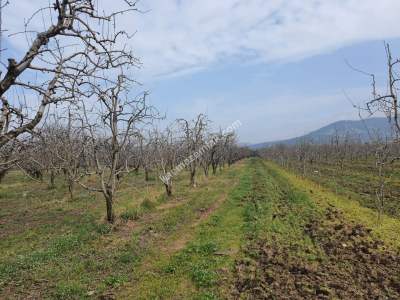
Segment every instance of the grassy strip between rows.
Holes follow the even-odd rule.
[[[283,178],[279,173],[265,165],[263,161],[258,159],[251,162],[254,166],[253,177],[252,190],[249,196],[249,204],[246,209],[246,214],[247,238],[250,243],[260,241],[271,242],[284,247],[288,246],[298,255],[304,255],[308,259],[313,259],[320,254],[318,250],[309,238],[304,232],[304,226],[311,220],[320,217],[322,210],[304,193],[296,189]]]
[[[314,182],[300,177],[286,171],[271,162],[266,162],[268,168],[272,170],[291,184],[297,189],[308,195],[321,207],[325,208],[329,206],[334,206],[342,210],[346,217],[348,219],[364,225],[372,229],[373,234],[387,245],[396,248],[394,249],[400,248],[400,240],[397,235],[400,231],[400,223],[398,219],[386,215],[382,215],[380,221],[378,218],[378,214],[376,210],[362,206],[358,201],[339,196],[322,188]]]
[[[110,232],[110,228],[105,224],[98,224],[98,219],[91,214],[82,218],[77,226],[72,226],[68,232],[48,241],[46,247],[5,259],[0,259],[0,298],[25,297],[61,299],[80,299],[112,294],[121,286],[131,281],[145,258],[156,250],[157,242],[162,241],[181,231],[198,217],[200,211],[210,206],[224,191],[228,190],[234,180],[234,175],[238,165],[224,171],[207,183],[203,182],[197,190],[184,189],[176,193],[176,197],[183,204],[166,210],[156,210],[150,211],[151,218],[144,214],[134,227],[125,234]],[[122,230],[125,225],[121,224]]]
[[[248,193],[251,179],[248,166],[236,170],[235,176],[240,176],[240,184],[230,192],[220,206],[202,222],[193,228],[189,227],[171,238],[169,247],[174,248],[174,243],[182,242],[179,236],[188,235],[189,241],[175,253],[166,247],[154,252],[150,259],[139,269],[135,270],[136,282],[130,287],[126,285],[118,298],[153,299],[216,299],[229,288],[228,284],[221,284],[221,280],[229,282],[230,271],[240,247],[243,236],[243,218],[244,208],[241,203]],[[224,191],[219,191],[220,195],[224,195]]]
[[[235,282],[233,282],[231,297],[235,299],[254,299],[254,289],[260,290],[265,278],[279,276],[273,266],[265,270],[259,266],[260,256],[266,247],[272,250],[275,256],[284,264],[289,260],[296,260],[312,265],[327,259],[323,250],[306,233],[304,229],[310,221],[321,218],[323,210],[318,206],[304,193],[295,188],[290,184],[278,173],[265,164],[261,159],[254,159],[251,163],[253,167],[251,192],[248,196],[245,214],[245,224],[246,244],[243,248],[243,254],[241,259],[236,261],[235,270]],[[270,289],[270,293],[261,297],[270,297],[275,294],[272,286],[262,286],[266,289]]]
[[[240,175],[240,183],[229,195],[227,199],[216,212],[196,229],[190,242],[181,250],[172,256],[162,255],[155,257],[156,262],[152,267],[148,265],[147,272],[143,273],[134,289],[130,289],[128,293],[123,293],[125,297],[131,296],[137,299],[222,299],[234,297],[232,291],[236,278],[234,265],[239,261],[245,260],[254,254],[247,252],[247,245],[262,240],[273,240],[283,246],[290,245],[297,256],[301,256],[308,260],[313,260],[322,255],[320,251],[303,231],[303,226],[309,219],[318,215],[319,211],[317,207],[304,193],[298,192],[288,186],[282,178],[273,171],[269,170],[260,159],[250,159]],[[275,218],[277,214],[281,214],[279,218]]]
[[[356,199],[361,205],[369,208],[376,209],[376,198],[375,194],[379,184],[379,180],[374,161],[354,161],[341,168],[336,164],[331,162],[317,163],[312,166],[308,171],[306,177],[328,188],[336,194],[345,197]],[[398,165],[394,164],[386,177],[385,184],[385,198],[384,213],[392,217],[400,218],[400,203],[398,199],[400,195],[400,173]],[[303,172],[298,172],[300,166],[293,170],[299,175]]]

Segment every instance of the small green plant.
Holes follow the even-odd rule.
[[[218,247],[216,243],[212,242],[206,242],[204,243],[203,243],[192,245],[188,248],[188,251],[194,253],[204,255],[211,255],[215,253],[218,249]]]
[[[124,264],[128,264],[136,261],[138,258],[134,253],[128,252],[124,252],[118,257],[118,261]]]
[[[143,210],[150,211],[154,209],[155,207],[155,203],[146,198],[145,198],[141,204],[142,205],[140,205]]]
[[[100,224],[98,224],[96,230],[99,234],[103,235],[105,234],[109,234],[112,230],[112,226],[108,224],[104,223]]]
[[[194,299],[196,300],[215,300],[219,299],[213,292],[207,291],[205,292],[204,292],[199,295]]]
[[[161,193],[163,194],[160,194],[156,201],[158,203],[163,203],[167,202],[168,198],[168,197],[165,193]]]
[[[211,216],[209,223],[210,226],[214,226],[214,227],[219,225],[221,219],[220,216],[214,215],[216,216]]]
[[[120,217],[125,221],[127,221],[131,220],[131,221],[135,220],[139,220],[142,214],[142,210],[139,208],[132,208],[126,210],[122,213],[121,213]]]
[[[78,236],[74,235],[65,235],[67,236],[62,236],[60,237],[56,240],[54,242],[50,249],[51,250],[56,253],[61,253],[68,249],[72,249],[79,246],[80,245],[80,241]]]
[[[108,286],[113,287],[117,287],[119,286],[128,280],[126,276],[120,275],[109,275],[104,279],[104,283]]]
[[[174,274],[178,268],[176,265],[177,264],[170,264],[166,265],[163,269],[163,272],[167,274]]]
[[[206,264],[197,264],[192,267],[191,272],[191,276],[192,280],[198,288],[199,287],[209,287],[215,284],[217,280],[217,275],[214,271],[210,270],[209,266]]]
[[[54,294],[54,298],[57,299],[63,300],[78,299],[84,299],[86,295],[86,291],[85,290],[80,284],[76,283],[61,283],[57,285],[56,290]]]

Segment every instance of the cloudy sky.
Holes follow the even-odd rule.
[[[400,48],[400,28],[398,24],[399,0],[183,0],[141,0],[139,6],[143,13],[124,15],[120,25],[137,34],[129,42],[143,63],[143,67],[134,74],[151,93],[151,101],[172,120],[176,118],[190,118],[201,112],[208,114],[216,126],[226,126],[238,119],[244,124],[238,131],[241,142],[260,142],[297,136],[336,120],[357,118],[357,111],[353,109],[347,97],[357,104],[369,98],[369,79],[349,68],[345,61],[366,71],[376,73],[383,87],[385,56],[383,41],[391,42],[395,55]],[[39,6],[49,4],[49,0],[11,0],[4,16],[4,26],[12,31],[23,29],[23,20]],[[24,52],[24,42],[8,40],[9,47],[17,55]],[[117,6],[118,1],[100,0],[106,10]]]

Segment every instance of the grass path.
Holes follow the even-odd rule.
[[[238,252],[240,247],[242,216],[242,207],[237,204],[241,201],[243,194],[242,189],[247,187],[242,178],[246,168],[243,164],[235,170],[236,184],[230,184],[228,189],[221,190],[219,194],[208,208],[202,210],[201,215],[185,225],[182,229],[175,232],[167,239],[159,242],[152,247],[157,250],[152,252],[135,271],[134,281],[123,286],[117,298],[154,299],[174,299],[211,298],[221,291],[221,285],[216,286],[218,275],[216,270],[233,266],[234,254]],[[237,188],[237,177],[242,180]]]

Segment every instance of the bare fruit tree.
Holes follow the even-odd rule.
[[[16,164],[21,160],[20,155],[21,152],[24,145],[17,140],[13,140],[13,141],[5,145],[4,147],[0,148],[0,184],[8,172]]]
[[[104,196],[106,202],[107,216],[107,221],[113,223],[115,219],[113,204],[118,187],[124,174],[130,171],[129,155],[125,155],[129,150],[130,141],[137,138],[140,129],[136,126],[151,121],[155,115],[155,111],[146,102],[147,93],[134,97],[129,96],[130,80],[124,75],[119,75],[115,84],[109,87],[103,87],[98,84],[93,85],[93,95],[98,100],[91,111],[84,109],[85,114],[84,118],[89,136],[90,136],[87,148],[89,152],[85,157],[90,160],[86,165],[90,166],[80,177],[93,176],[97,177],[99,183],[95,185],[91,185],[81,180],[79,181],[82,186],[90,191],[99,192]]]
[[[210,165],[212,168],[212,174],[216,175],[218,167],[222,168],[225,163],[231,164],[234,160],[233,146],[235,143],[235,138],[233,133],[225,133],[221,130],[217,133],[210,133],[207,139],[207,144],[210,146],[207,152],[203,155],[201,160],[201,164],[203,168],[205,176],[208,176]]]
[[[54,167],[58,169],[58,173],[63,173],[65,181],[67,185],[71,201],[74,199],[75,182],[79,179],[81,168],[85,168],[84,161],[84,155],[88,137],[84,135],[85,129],[78,115],[74,115],[73,111],[69,108],[66,113],[66,117],[57,116],[52,123],[47,126],[49,128],[48,131],[52,133],[52,142],[48,148],[46,157],[54,157],[53,160],[58,164]],[[53,130],[49,130],[49,129],[53,128]]]
[[[350,68],[371,78],[371,82],[372,90],[370,99],[366,101],[366,107],[358,107],[360,111],[366,110],[370,115],[374,115],[377,113],[383,113],[388,119],[392,127],[395,139],[398,141],[400,137],[400,119],[399,114],[400,104],[398,100],[398,95],[400,80],[400,58],[394,58],[389,44],[385,42],[385,48],[387,60],[386,67],[386,90],[382,92],[378,90],[377,86],[376,75],[357,69],[349,64]]]
[[[172,196],[172,188],[173,184],[172,180],[172,176],[170,176],[170,172],[175,168],[177,161],[179,152],[181,145],[176,139],[174,135],[172,127],[167,127],[163,132],[156,130],[153,135],[154,152],[155,154],[154,158],[156,167],[159,173],[159,177],[163,178],[163,182],[166,192],[167,196]]]
[[[146,137],[142,135],[139,136],[139,155],[141,163],[142,166],[144,171],[145,177],[145,181],[149,181],[150,180],[149,175],[150,172],[153,164],[154,158],[153,147],[153,143],[152,139],[151,134],[147,134],[149,135]]]
[[[190,185],[195,188],[196,184],[195,178],[196,174],[196,171],[199,163],[198,159],[194,157],[196,153],[204,143],[205,135],[207,130],[208,122],[207,116],[203,114],[199,114],[194,120],[190,121],[183,119],[179,119],[178,122],[181,126],[182,130],[184,134],[184,141],[186,148],[186,155],[190,162],[188,167],[190,174]]]
[[[76,99],[79,89],[85,88],[85,83],[99,74],[93,70],[106,70],[124,65],[137,65],[138,61],[124,45],[123,41],[130,37],[125,31],[117,29],[116,22],[118,16],[124,12],[136,10],[134,1],[120,0],[124,6],[123,10],[105,13],[101,7],[97,7],[96,0],[55,0],[53,4],[39,9],[25,22],[23,31],[9,36],[10,39],[19,39],[22,34],[27,41],[27,48],[21,58],[10,57],[0,74],[0,99],[2,104],[0,119],[0,148],[19,136],[32,131],[42,120],[48,107],[53,104],[72,101]],[[45,29],[39,32],[35,29],[34,22],[42,22]]]
[[[372,146],[375,150],[375,167],[377,172],[378,180],[376,191],[376,200],[380,216],[384,208],[385,190],[386,181],[392,174],[388,170],[392,169],[394,162],[400,159],[400,155],[398,151],[393,151],[400,142],[400,123],[399,114],[400,104],[398,100],[398,92],[400,88],[400,59],[393,57],[389,42],[385,44],[385,49],[387,62],[386,65],[386,90],[382,92],[378,91],[375,73],[374,75],[351,67],[355,70],[363,74],[371,77],[372,87],[371,97],[366,103],[366,110],[371,115],[378,113],[383,113],[387,118],[392,128],[392,136],[375,137],[369,132],[370,137],[373,141]]]

